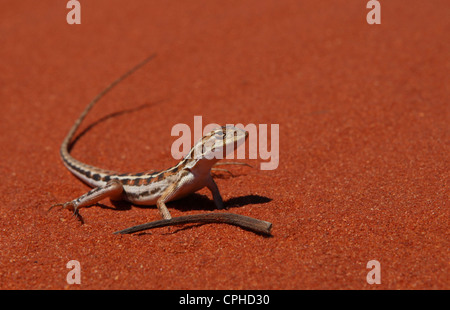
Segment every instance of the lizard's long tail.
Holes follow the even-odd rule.
[[[62,143],[60,150],[60,154],[64,163],[67,165],[69,163],[74,163],[79,166],[88,166],[80,162],[75,159],[70,155],[69,151],[69,147],[72,139],[75,133],[84,119],[95,104],[104,96],[119,83],[143,66],[155,57],[156,57],[156,54],[152,54],[127,72],[114,81],[109,85],[102,91],[89,103],[73,125],[65,138]],[[103,171],[104,170],[94,167],[89,167],[99,171]]]

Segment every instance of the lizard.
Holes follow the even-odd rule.
[[[53,204],[50,209],[57,206],[70,210],[77,214],[79,209],[85,207],[93,205],[106,198],[113,200],[124,200],[137,205],[156,205],[162,218],[164,226],[170,225],[172,217],[166,205],[167,202],[179,199],[206,187],[210,190],[216,209],[224,209],[224,204],[219,189],[212,176],[211,171],[221,158],[225,158],[226,154],[233,151],[248,138],[248,132],[243,129],[228,125],[216,128],[204,136],[193,146],[188,154],[174,166],[166,170],[134,173],[121,173],[92,166],[75,159],[70,153],[71,143],[75,133],[88,113],[97,102],[116,85],[156,56],[152,55],[134,67],[110,84],[91,101],[76,120],[63,141],[60,148],[60,156],[64,165],[69,171],[88,185],[93,189],[79,197],[64,203]],[[252,222],[248,224],[248,218],[262,223],[264,227],[261,233],[267,234],[271,227],[270,223],[235,214],[214,213],[203,216],[199,215],[179,217],[176,223],[209,222],[227,223],[256,231]]]

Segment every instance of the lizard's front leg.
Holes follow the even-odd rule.
[[[62,208],[72,210],[76,214],[79,208],[90,206],[105,198],[119,198],[123,192],[123,187],[121,183],[117,180],[111,180],[103,186],[96,187],[80,197],[68,202],[51,206],[49,210],[57,206],[61,206]]]
[[[224,203],[217,185],[211,175],[208,177],[206,186],[211,192],[212,193],[214,202],[218,210],[219,209],[223,209],[224,207]]]
[[[167,219],[168,220],[172,218],[168,209],[165,203],[171,200],[177,196],[181,191],[189,192],[189,188],[185,188],[191,186],[189,185],[193,180],[193,175],[187,171],[183,171],[179,176],[171,185],[166,188],[157,201],[157,206],[160,213],[163,219]]]

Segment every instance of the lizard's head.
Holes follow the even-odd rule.
[[[232,126],[224,126],[217,128],[207,134],[199,141],[195,144],[188,156],[196,161],[203,159],[213,160],[214,162],[225,158],[226,154],[230,153],[237,149],[238,146],[245,142],[248,136],[248,132],[242,129]]]

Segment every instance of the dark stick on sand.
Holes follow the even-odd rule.
[[[169,219],[164,219],[143,224],[131,227],[116,232],[113,234],[129,234],[145,230],[161,227],[184,224],[193,223],[207,224],[208,223],[223,223],[238,226],[244,229],[255,232],[255,233],[265,235],[270,235],[272,224],[268,222],[245,216],[231,213],[210,213],[208,214],[203,214],[182,216]]]

